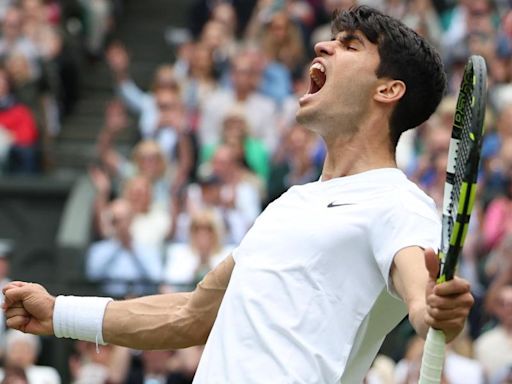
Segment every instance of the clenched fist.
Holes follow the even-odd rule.
[[[55,303],[55,298],[42,286],[38,284],[14,281],[4,287],[3,292],[5,296],[5,300],[3,308],[5,312],[7,326],[21,331],[38,335],[53,335],[53,314]]]

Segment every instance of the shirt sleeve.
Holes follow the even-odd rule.
[[[385,281],[388,288],[388,292],[394,296],[397,296],[392,285],[389,276],[392,263],[395,255],[402,249],[412,246],[417,246],[423,248],[432,248],[437,251],[440,245],[441,229],[441,224],[439,216],[433,203],[421,200],[414,200],[410,198],[397,198],[396,202],[389,206],[388,210],[379,215],[376,224],[372,225],[370,239],[373,253],[379,269]]]

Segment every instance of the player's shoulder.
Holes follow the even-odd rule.
[[[392,197],[395,204],[405,211],[426,217],[436,221],[439,221],[439,213],[435,201],[416,184],[407,178],[405,178],[404,182],[398,185],[395,190]]]

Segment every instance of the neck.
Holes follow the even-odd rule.
[[[362,128],[357,130],[352,133],[345,136],[339,135],[334,138],[324,138],[327,148],[327,152],[322,172],[322,180],[328,180],[333,178],[347,176],[379,168],[396,168],[396,163],[394,154],[390,149],[390,145],[386,127],[384,127],[380,134],[374,129],[370,130]]]

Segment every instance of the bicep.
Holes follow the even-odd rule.
[[[170,349],[181,348],[205,343],[216,317],[234,267],[234,260],[232,256],[228,256],[224,261],[206,275],[193,292],[148,296],[126,301],[115,301],[110,303],[105,314],[103,325],[103,335],[106,342],[138,349]]]
[[[203,315],[205,319],[209,319],[212,326],[216,317],[218,309],[228,285],[234,266],[234,258],[230,255],[205,276],[203,280],[199,283],[193,292],[187,305],[187,310],[193,313],[199,312]]]

